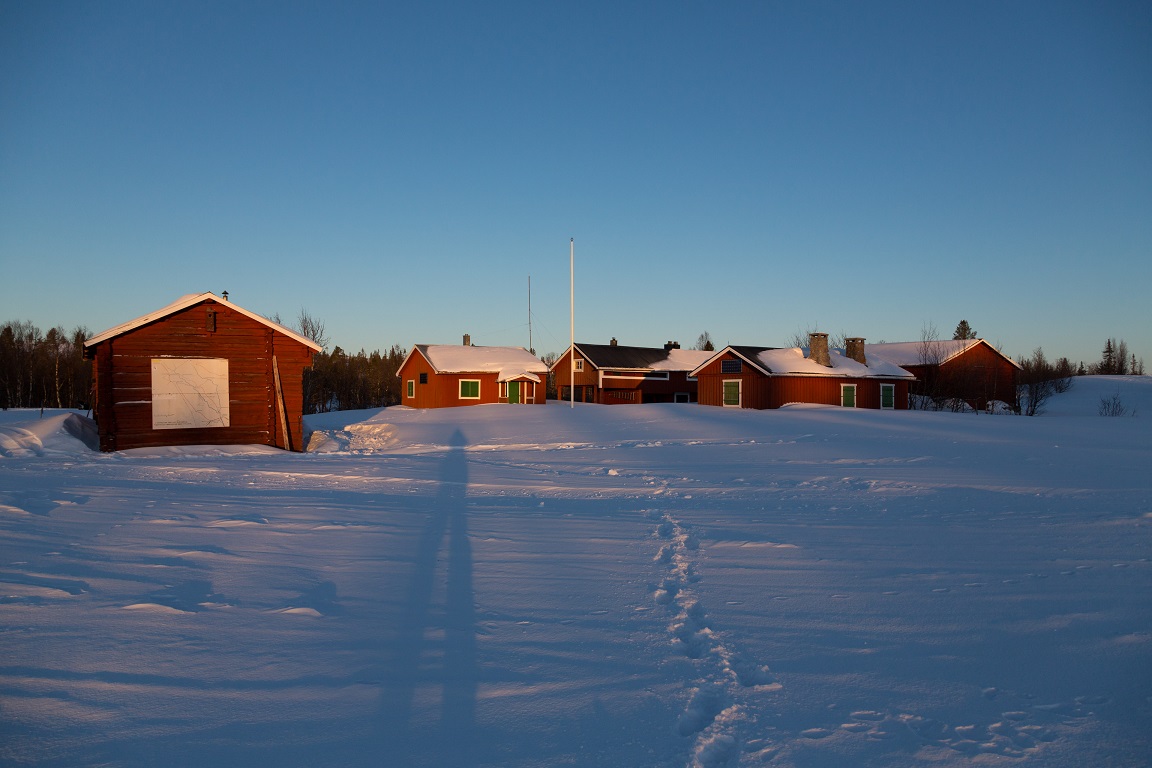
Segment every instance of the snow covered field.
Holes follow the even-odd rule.
[[[0,414],[0,759],[3,765],[331,766],[1137,766],[1152,759],[1152,377],[1082,378],[1037,418],[811,407],[755,412],[687,405],[480,407],[423,411],[400,408],[309,417],[314,439],[305,455],[245,446],[139,450],[103,455],[85,447],[90,423],[73,413],[13,411]],[[1117,392],[1136,417],[1097,416],[1099,400]]]

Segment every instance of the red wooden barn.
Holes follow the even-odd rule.
[[[992,402],[1001,402],[1014,409],[1017,404],[1017,385],[1020,366],[983,339],[970,339],[872,344],[865,346],[868,355],[879,355],[914,374],[917,380],[911,386],[911,394],[929,397],[939,407],[949,401],[962,401],[975,410],[987,410]]]
[[[547,366],[523,347],[488,347],[471,345],[469,337],[465,336],[463,345],[414,345],[397,371],[403,386],[402,405],[419,408],[433,408],[498,403],[527,404],[545,404]]]
[[[111,451],[154,446],[202,444],[262,444],[298,451],[303,449],[303,373],[321,347],[313,341],[209,292],[184,296],[168,306],[98,334],[85,342],[85,356],[94,361],[94,414],[98,425],[101,451]]]
[[[579,343],[565,351],[551,366],[560,400],[570,400],[575,385],[575,400],[603,404],[632,404],[662,402],[695,402],[697,398],[697,381],[689,373],[712,356],[712,352],[680,349],[678,342],[667,342],[663,348],[622,346],[613,339],[608,345]]]
[[[880,357],[865,358],[863,338],[851,338],[844,352],[828,349],[826,333],[812,333],[809,348],[772,348],[741,346],[727,346],[693,372],[699,382],[699,400],[700,404],[761,409],[777,408],[790,403],[808,403],[884,409],[906,409],[908,404],[908,387],[914,377],[911,373]]]

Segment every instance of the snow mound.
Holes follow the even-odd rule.
[[[98,434],[95,422],[75,411],[58,409],[41,411],[28,409],[17,409],[4,412],[0,419],[0,456],[9,457],[40,456],[46,453],[82,454],[98,449]]]
[[[1152,376],[1080,376],[1072,378],[1072,386],[1067,392],[1055,395],[1046,402],[1040,415],[1065,417],[1072,416],[1102,416],[1102,406],[1119,405],[1117,409],[1111,409],[1111,415],[1124,416],[1137,416],[1152,415]]]
[[[306,453],[371,453],[385,450],[395,444],[395,426],[385,423],[368,422],[352,423],[341,429],[319,430],[313,431],[306,442]]]

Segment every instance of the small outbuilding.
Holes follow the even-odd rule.
[[[864,338],[849,338],[845,350],[830,350],[826,333],[811,333],[809,347],[775,348],[744,346],[727,346],[692,372],[699,380],[699,403],[707,405],[761,409],[771,409],[794,403],[806,403],[882,409],[907,409],[909,385],[914,379],[913,374],[879,356],[864,356]]]
[[[320,345],[280,325],[212,293],[189,294],[160,309],[95,335],[85,342],[85,358],[93,360],[94,411],[102,451],[161,446],[203,444],[262,444],[300,452],[303,446],[303,372],[311,366]]]
[[[521,404],[546,404],[547,366],[523,347],[491,347],[471,345],[469,336],[464,336],[464,345],[443,345],[415,344],[397,371],[403,386],[402,405],[418,408],[434,408],[498,403]]]

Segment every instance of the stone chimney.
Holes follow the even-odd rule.
[[[845,353],[847,357],[863,365],[867,364],[864,348],[865,338],[861,337],[850,337],[845,340],[846,348]]]
[[[668,351],[675,349],[680,349],[680,345],[678,341],[667,341],[664,346],[664,350]]]
[[[814,362],[826,367],[831,367],[831,363],[828,345],[828,334],[820,332],[811,332],[809,335],[809,348],[810,346],[809,358]]]
[[[470,334],[463,334],[463,346],[471,346],[471,339]]]
[[[610,341],[610,346],[612,347],[616,347],[618,343],[616,338],[612,337]]]

